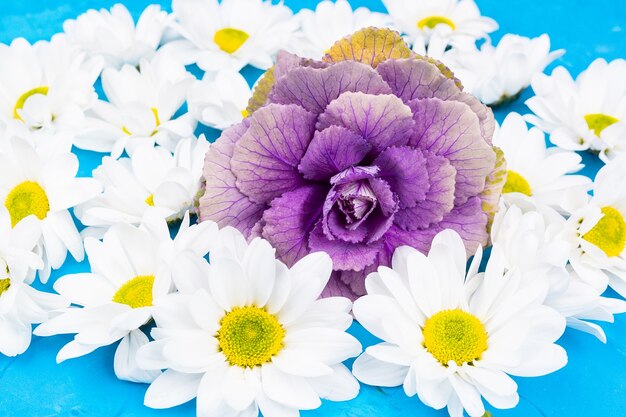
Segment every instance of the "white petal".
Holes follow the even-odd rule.
[[[418,398],[427,405],[436,409],[441,409],[447,405],[450,407],[451,396],[452,397],[456,398],[456,395],[452,394],[453,389],[449,379],[440,380],[436,380],[421,378],[424,375],[417,376],[417,390]],[[462,412],[458,415],[462,415]]]
[[[477,386],[479,390],[483,387],[501,396],[508,396],[514,394],[517,390],[517,385],[514,380],[510,378],[507,374],[502,371],[482,368],[464,364],[462,367],[465,372],[470,376]]]
[[[209,334],[214,334],[219,329],[220,321],[225,316],[225,311],[217,305],[205,290],[201,289],[192,296],[189,306],[190,313],[197,324]]]
[[[198,387],[197,400],[197,412],[198,416],[207,417],[218,417],[222,415],[231,416],[236,415],[237,411],[228,406],[224,401],[224,387],[223,382],[229,367],[225,364],[223,366],[219,366],[212,371],[204,374]]]
[[[17,318],[9,316],[0,316],[0,334],[4,335],[0,339],[0,352],[7,356],[15,356],[24,353],[30,344],[31,340],[31,327],[29,324],[21,323]]]
[[[190,329],[197,329],[197,326],[191,314],[189,306],[191,302],[192,296],[187,294],[173,293],[154,301],[153,317],[159,328]]]
[[[169,341],[165,339],[163,340],[156,340],[143,345],[137,350],[136,359],[138,365],[141,369],[150,370],[159,370],[171,367],[170,366],[169,361],[167,361],[163,355],[163,348]]]
[[[160,371],[147,371],[139,368],[136,358],[137,350],[142,346],[148,343],[148,337],[140,330],[134,330],[122,339],[116,350],[114,358],[114,368],[116,376],[120,379],[133,382],[146,383],[151,382],[160,375]]]
[[[351,314],[352,304],[350,300],[344,297],[328,297],[322,299],[316,300],[310,308],[299,318],[297,322],[290,325],[290,329],[300,329],[310,327],[316,327],[333,328],[344,331],[350,327],[354,319]]]
[[[215,259],[211,258],[209,282],[212,294],[215,300],[223,310],[229,311],[236,306],[245,306],[248,298],[248,283],[245,277],[245,274],[239,262],[226,258]]]
[[[208,262],[202,257],[192,252],[189,251],[178,254],[175,260],[171,266],[171,273],[172,279],[177,289],[183,293],[192,293],[199,289],[209,289],[209,282],[210,268]]]
[[[464,409],[466,410],[470,417],[482,417],[485,412],[484,406],[480,395],[477,389],[473,386],[465,381],[457,375],[454,374],[450,376],[450,381],[454,390],[458,397]]]
[[[288,331],[284,339],[285,347],[291,349],[305,352],[312,357],[329,365],[333,365],[349,358],[354,357],[361,353],[362,349],[361,345],[358,340],[348,333],[334,329],[322,328],[312,328],[295,331]]]
[[[364,353],[356,359],[353,365],[352,372],[359,381],[369,385],[385,387],[394,387],[402,385],[405,378],[409,370],[409,366],[404,366],[387,363],[374,358]]]
[[[144,404],[151,408],[161,409],[173,407],[187,402],[195,398],[198,393],[198,388],[203,374],[187,374],[181,373],[171,370],[165,370],[149,387],[145,395]]]
[[[508,373],[517,376],[542,376],[557,371],[566,365],[568,360],[566,351],[562,347],[555,344],[531,342],[527,342],[523,348],[523,359],[519,365],[510,369],[504,369]]]
[[[329,280],[332,269],[332,261],[326,253],[318,252],[306,256],[298,262],[290,269],[291,281],[291,291],[289,297],[279,312],[278,315],[282,323],[288,324],[298,319],[320,295]]]
[[[261,388],[260,379],[260,369],[241,368],[237,366],[230,366],[222,382],[224,385],[224,399],[227,404],[236,410],[243,411],[247,409],[252,404]]]
[[[218,363],[223,362],[223,356],[217,354],[218,350],[218,344],[217,340],[209,335],[202,332],[189,333],[187,336],[180,336],[168,342],[163,349],[163,354],[164,358],[171,362],[171,367],[183,369],[196,372],[200,372]]]
[[[58,353],[56,357],[56,362],[60,363],[66,360],[75,358],[83,356],[89,354],[101,346],[95,345],[85,345],[73,340],[65,345]]]
[[[333,369],[315,358],[311,358],[307,353],[294,349],[284,348],[280,353],[272,358],[272,363],[283,372],[296,376],[309,377],[318,377],[333,374]]]
[[[353,307],[353,313],[358,322],[372,334],[380,339],[400,345],[400,341],[394,340],[394,336],[398,333],[404,334],[403,341],[408,333],[415,333],[419,327],[417,324],[411,321],[393,298],[381,295],[367,295],[355,300]]]
[[[389,343],[383,342],[366,348],[366,352],[372,357],[384,362],[404,366],[410,366],[415,358],[397,346]]]
[[[321,398],[333,401],[347,401],[356,398],[359,392],[360,386],[358,382],[346,366],[342,364],[338,364],[333,367],[333,374],[309,379],[309,383]]]
[[[256,237],[249,245],[243,260],[243,267],[251,289],[251,298],[250,302],[259,307],[264,307],[272,293],[276,273],[275,250],[267,241]]]
[[[86,273],[80,273],[62,276],[54,284],[54,290],[75,304],[83,306],[96,306],[111,302],[116,290],[111,283],[102,277],[96,274]]]
[[[306,379],[285,374],[270,363],[263,365],[261,370],[263,390],[269,398],[286,406],[304,410],[308,410],[318,408],[321,404],[320,398],[313,389]]]
[[[290,272],[286,265],[279,261],[276,261],[276,273],[273,291],[269,299],[266,304],[267,311],[271,314],[276,314],[282,308],[289,298],[292,282]]]
[[[264,417],[300,417],[299,409],[292,407],[288,407],[268,398],[265,394],[261,393],[258,397],[257,400],[259,408]]]

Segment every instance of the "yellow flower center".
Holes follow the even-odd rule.
[[[232,28],[224,28],[217,31],[214,36],[214,41],[218,46],[222,50],[230,54],[236,52],[247,40],[249,38],[249,34],[244,31],[238,29]]]
[[[247,109],[245,109],[241,111],[241,114],[244,119],[248,117],[249,115],[249,113]]]
[[[45,191],[37,182],[30,181],[26,181],[19,184],[10,191],[5,200],[5,205],[10,215],[12,226],[15,227],[21,220],[30,215],[34,215],[38,218],[42,220],[46,218],[47,214],[50,210],[49,200]]]
[[[425,348],[443,365],[447,365],[451,360],[460,365],[479,359],[481,355],[487,348],[487,333],[481,321],[473,315],[459,309],[441,311],[427,319],[423,329],[424,343]]]
[[[118,289],[114,296],[112,301],[117,303],[129,305],[132,308],[147,307],[152,305],[153,301],[153,293],[154,275],[139,275],[128,281]]]
[[[158,109],[154,107],[150,109],[154,115],[156,128],[160,127],[161,123],[159,115]],[[125,126],[122,126],[122,130],[126,135],[131,136],[134,134]],[[155,129],[151,134],[150,136],[154,136],[157,132],[158,134],[158,129]]]
[[[145,203],[149,205],[150,206],[154,206],[154,194],[151,194],[145,199]]]
[[[4,279],[0,279],[0,296],[2,296],[2,294],[8,290],[11,284],[10,283],[10,279],[8,278]]]
[[[602,131],[609,126],[619,121],[618,119],[612,116],[605,114],[597,113],[599,114],[588,114],[584,116],[585,120],[587,123],[589,129],[594,131],[595,135],[599,137]]]
[[[515,171],[507,170],[507,179],[503,188],[502,193],[511,193],[516,192],[521,193],[528,196],[532,196],[531,188],[527,180]]]
[[[242,367],[256,367],[268,362],[282,350],[285,331],[275,316],[269,313],[265,309],[254,306],[247,306],[243,307],[236,307],[225,315],[220,322],[220,328],[217,333],[220,349],[224,354],[231,365]]]
[[[41,86],[32,89],[26,92],[19,97],[14,107],[13,116],[16,119],[25,122],[19,114],[17,111],[23,109],[26,101],[31,97],[36,94],[47,95],[50,87],[45,86]]]
[[[604,251],[607,256],[612,257],[618,256],[623,252],[626,245],[626,223],[622,214],[616,209],[610,206],[606,206],[601,209],[603,216],[594,227],[581,237]]]
[[[455,24],[449,18],[442,16],[429,16],[424,18],[417,22],[417,27],[422,30],[427,27],[432,29],[436,27],[437,25],[442,24],[448,25],[452,30],[455,30]]]

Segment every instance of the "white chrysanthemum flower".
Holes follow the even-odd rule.
[[[23,220],[13,228],[9,214],[4,210],[0,210],[0,335],[0,354],[14,356],[24,353],[30,345],[31,340],[32,324],[39,323],[47,320],[51,311],[69,306],[67,302],[57,295],[41,292],[31,287],[27,282],[34,274],[34,270],[42,267],[42,260],[33,251],[40,238],[39,224],[36,219],[32,216]]]
[[[138,65],[143,58],[151,58],[161,43],[164,33],[172,18],[157,5],[151,5],[146,8],[138,20],[136,25],[128,9],[123,4],[116,4],[109,10],[89,10],[74,20],[68,20],[64,22],[63,28],[69,40],[91,56],[99,56],[104,58],[106,66],[118,69],[127,64],[134,66]]]
[[[291,52],[304,57],[315,59],[320,59],[336,41],[361,29],[368,27],[391,28],[393,24],[390,16],[383,13],[373,12],[363,6],[353,10],[348,0],[323,0],[317,4],[315,11],[307,9],[303,9],[294,16],[300,27],[300,31],[291,36],[286,49]]]
[[[606,162],[621,153],[626,153],[626,69],[626,59],[617,59],[609,63],[602,59],[597,59],[574,80],[565,68],[557,67],[550,76],[539,74],[531,83],[535,96],[526,101],[526,105],[533,111],[534,115],[527,116],[528,120],[550,134],[550,141],[561,148],[573,150],[590,150],[600,152],[600,158]]]
[[[200,122],[211,127],[222,130],[240,122],[247,116],[247,110],[248,102],[252,95],[252,91],[246,80],[240,73],[229,70],[212,73],[206,73],[201,81],[197,81],[195,85],[190,89],[188,96],[188,104],[189,112]]]
[[[138,364],[149,370],[167,370],[151,384],[146,394],[145,405],[154,408],[169,408],[197,398],[197,415],[204,417],[256,417],[260,412],[267,416],[296,416],[298,411],[318,408],[321,404],[320,398],[336,401],[350,400],[358,394],[359,384],[341,362],[360,353],[360,343],[345,331],[351,325],[350,300],[340,297],[318,299],[332,272],[332,262],[326,253],[309,254],[290,269],[275,259],[275,252],[268,242],[258,238],[247,245],[239,232],[229,243],[210,253],[210,264],[204,260],[203,267],[189,267],[190,278],[197,282],[195,290],[167,296],[155,303],[154,317],[157,327],[152,330],[153,341],[138,351]]]
[[[186,40],[180,41],[171,41],[164,48],[176,55],[186,64],[197,63],[199,67],[207,71],[213,71],[227,69],[238,71],[248,64],[265,70],[273,65],[273,57],[285,44],[297,27],[297,23],[292,18],[293,14],[289,8],[280,3],[274,5],[271,1],[257,0],[225,0],[221,2],[214,0],[173,0],[172,7],[178,23],[173,26]]]
[[[40,223],[41,233],[37,251],[41,254],[44,264],[39,276],[42,282],[46,282],[52,268],[56,269],[61,267],[65,260],[68,250],[77,261],[82,261],[84,254],[83,243],[69,210],[79,204],[83,203],[96,196],[101,191],[101,183],[91,178],[76,178],[79,166],[78,158],[70,152],[71,144],[59,142],[56,146],[43,146],[36,149],[23,139],[13,138],[9,141],[8,147],[0,153],[0,200],[9,213],[14,228],[24,219],[33,216]]]
[[[355,301],[353,311],[356,319],[369,331],[384,342],[370,347],[354,363],[353,372],[360,381],[375,386],[402,386],[409,397],[417,394],[423,403],[436,409],[447,408],[451,417],[462,417],[464,408],[471,417],[482,417],[485,411],[481,395],[495,408],[512,408],[518,403],[517,384],[507,374],[519,376],[540,376],[556,371],[567,363],[566,351],[554,343],[564,331],[566,321],[555,310],[541,304],[547,293],[547,285],[542,282],[523,283],[520,273],[511,270],[505,274],[503,256],[495,245],[485,273],[476,273],[483,253],[479,249],[466,276],[466,252],[461,239],[456,232],[445,230],[437,235],[427,256],[410,247],[401,247],[393,254],[392,268],[381,267],[366,278],[367,295]]]
[[[447,52],[444,57],[444,63],[452,69],[454,73],[462,82],[466,91],[477,97],[484,103],[490,105],[498,105],[515,100],[525,88],[529,86],[534,76],[543,72],[550,63],[564,54],[565,50],[550,51],[550,38],[545,34],[533,39],[506,33],[495,47],[488,40],[479,49],[474,46],[468,49],[459,49],[455,48]]]
[[[23,134],[25,130],[36,133],[76,132],[84,127],[84,112],[97,101],[97,95],[93,86],[99,75],[102,67],[102,61],[97,59],[87,59],[85,54],[68,44],[63,36],[57,35],[49,42],[39,42],[31,46],[24,38],[15,39],[10,45],[0,44],[0,124]]]
[[[120,341],[115,354],[114,369],[118,378],[138,382],[151,382],[160,372],[143,370],[137,367],[136,360],[137,349],[148,342],[148,338],[140,328],[152,318],[153,303],[173,290],[170,265],[162,259],[207,247],[205,242],[214,240],[217,235],[217,226],[210,223],[191,226],[184,224],[173,243],[168,234],[155,233],[159,226],[143,226],[137,227],[120,223],[110,228],[101,241],[90,237],[85,240],[85,247],[91,268],[91,272],[63,276],[55,282],[54,289],[74,305],[62,311],[35,329],[35,334],[41,336],[76,333],[74,339],[63,347],[57,355],[57,362],[86,355],[101,347]]]
[[[173,152],[179,140],[193,135],[196,125],[194,118],[188,113],[178,116],[177,112],[184,104],[189,89],[196,79],[178,62],[172,59],[169,54],[158,54],[151,60],[142,60],[138,68],[126,64],[120,71],[110,68],[104,70],[102,74],[102,85],[108,101],[99,101],[94,104],[89,129],[75,139],[75,145],[80,148],[101,152],[109,152],[117,159],[125,150],[131,155],[135,149],[143,144],[158,144]]]
[[[514,205],[508,208],[502,207],[495,217],[491,232],[491,239],[494,244],[499,246],[503,255],[506,270],[517,269],[522,273],[522,279],[527,282],[538,280],[548,282],[549,290],[544,304],[555,309],[565,318],[569,327],[589,333],[606,343],[606,335],[600,326],[586,319],[614,322],[613,314],[626,312],[626,303],[622,300],[602,297],[602,292],[582,280],[566,266],[570,249],[570,243],[563,239],[562,233],[566,220],[560,214],[546,206],[535,206],[529,205],[524,209]]]
[[[416,45],[416,52],[420,52],[424,45],[436,44],[436,49],[443,53],[447,44],[456,47],[466,48],[474,44],[476,40],[486,38],[488,34],[496,30],[499,26],[493,19],[482,16],[474,0],[428,0],[416,1],[394,0],[382,0],[392,18],[396,27],[407,36],[410,43]],[[433,55],[438,56],[439,52]]]
[[[591,180],[587,177],[582,175],[569,175],[583,169],[581,162],[582,158],[574,152],[565,151],[556,147],[546,148],[544,133],[538,128],[528,128],[526,123],[518,113],[509,113],[494,135],[493,143],[503,151],[507,166],[507,179],[503,189],[503,198],[508,204],[512,204],[521,199],[530,199],[554,208],[563,213],[570,213],[586,204],[588,200],[587,192],[592,186]]]
[[[622,296],[626,296],[626,186],[626,155],[622,155],[609,163],[599,170],[594,181],[593,195],[588,204],[575,212],[568,219],[564,233],[564,237],[572,244],[572,250],[569,256],[569,261],[573,269],[583,281],[593,286],[599,291],[605,291],[607,283]]]
[[[142,146],[137,149],[131,158],[121,158],[117,160],[111,157],[104,157],[101,165],[93,171],[93,177],[101,182],[104,188],[101,195],[76,208],[74,213],[87,228],[85,233],[100,237],[111,226],[119,222],[139,225],[147,212],[154,212],[155,216],[171,221],[179,219],[188,211],[195,213],[200,191],[204,156],[210,146],[203,135],[199,139],[189,138],[180,141],[173,154],[162,147]]]

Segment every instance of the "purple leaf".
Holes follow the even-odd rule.
[[[333,269],[338,270],[353,270],[358,271],[373,263],[378,253],[382,248],[382,243],[376,242],[371,244],[357,243],[353,243],[340,240],[328,240],[324,234],[321,223],[318,223],[310,235],[309,242],[310,251],[323,251],[328,253],[333,261]]]
[[[380,168],[380,172],[379,177],[383,179],[390,185],[392,190],[399,197],[400,208],[411,207],[415,206],[419,201],[423,201],[430,186],[428,172],[426,166],[426,159],[420,149],[403,146],[404,147],[391,147],[385,150],[375,159],[374,164]]]
[[[231,164],[234,173],[237,178],[237,185],[242,192],[258,203],[268,203],[274,198],[306,183],[297,168],[312,138],[316,116],[300,107],[293,105],[286,106],[271,104],[256,111],[250,118],[250,128],[242,136],[236,144]]]
[[[385,236],[385,248],[390,258],[395,249],[400,246],[407,245],[415,248],[423,253],[427,253],[430,249],[432,240],[437,233],[446,229],[451,229],[456,231],[462,238],[466,247],[468,257],[474,254],[479,245],[487,245],[488,235],[486,229],[488,218],[487,214],[481,210],[481,200],[477,197],[472,197],[467,202],[448,213],[441,222],[428,229],[424,230],[406,231],[395,225],[391,227]]]
[[[299,166],[299,170],[303,174],[305,178],[315,180],[327,180],[336,174],[351,166],[356,165],[364,158],[371,148],[371,146],[365,139],[345,128],[337,126],[332,126],[322,131],[315,132],[314,136]]]
[[[454,199],[456,170],[448,161],[445,157],[438,156],[428,151],[422,151],[425,161],[424,167],[427,171],[429,186],[428,190],[423,201],[419,201],[415,206],[399,210],[395,217],[395,223],[403,229],[408,230],[424,229],[442,220],[446,214],[450,212],[454,206]]]
[[[209,220],[215,221],[220,227],[231,226],[238,228],[244,235],[248,236],[251,230],[262,216],[265,205],[254,203],[235,186],[236,179],[230,167],[230,162],[236,141],[247,131],[247,120],[224,131],[219,139],[210,147],[205,160],[204,173],[205,183],[205,192],[199,203],[199,215],[200,221]]]
[[[395,96],[389,95],[381,95],[375,96],[358,92],[356,93],[344,93],[327,107],[326,111],[320,115],[317,128],[322,129],[332,125],[336,125],[345,127],[365,138],[372,146],[374,152],[378,153],[390,146],[401,146],[407,143],[412,134],[414,124],[411,109]]]
[[[422,59],[401,59],[382,62],[376,69],[390,86],[394,94],[407,103],[415,99],[432,98],[437,98],[448,101],[456,101],[466,103],[479,119],[482,136],[486,142],[491,143],[495,125],[495,121],[491,109],[483,104],[475,97],[464,92],[455,84],[455,80],[445,76],[435,64]]]
[[[276,249],[278,257],[290,267],[309,252],[308,241],[310,233],[321,216],[323,203],[328,189],[322,186],[308,185],[286,193],[272,201],[269,208],[263,215],[264,226],[262,234]]]
[[[457,172],[456,178],[455,205],[463,204],[469,198],[478,194],[484,189],[486,177],[489,175],[495,164],[495,153],[490,145],[482,139],[477,117],[466,104],[453,101],[443,101],[436,98],[412,100],[408,105],[414,110],[414,119],[416,123],[415,132],[411,145],[430,151],[449,160]]]
[[[389,87],[375,70],[368,66],[357,62],[345,61],[326,68],[300,67],[289,72],[281,78],[277,80],[274,88],[269,96],[269,103],[290,104],[296,104],[316,114],[322,113],[331,102],[346,92],[361,92],[371,94],[386,94],[391,92]]]

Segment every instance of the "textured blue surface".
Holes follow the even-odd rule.
[[[195,416],[194,402],[169,410],[149,410],[142,405],[146,385],[117,381],[112,370],[114,347],[102,348],[90,356],[55,365],[56,352],[71,338],[64,336],[49,338],[35,338],[28,352],[17,358],[0,357],[0,417],[18,416],[23,417],[144,417]],[[572,417],[585,416],[626,417],[626,317],[618,317],[614,325],[604,325],[609,341],[606,346],[587,335],[568,330],[560,342],[569,352],[569,364],[562,370],[544,378],[518,379],[521,402],[515,410],[490,410],[495,417]],[[551,0],[477,0],[483,13],[498,20],[501,29],[493,36],[496,41],[505,33],[518,33],[529,37],[549,32],[554,48],[567,48],[567,54],[556,63],[565,66],[576,75],[597,57],[613,59],[626,52],[626,0]],[[87,9],[112,6],[115,0],[33,0],[28,2],[0,0],[0,42],[10,42],[13,38],[22,36],[32,41],[46,39],[61,29],[63,20],[73,17]],[[407,398],[401,388],[385,389],[363,386],[360,395],[349,403],[326,403],[318,410],[301,413],[305,417],[345,417],[446,416],[447,412],[432,410],[424,406],[415,398]],[[81,175],[87,175],[98,165],[102,155],[80,151]],[[531,95],[527,90],[519,101],[495,112],[500,122],[509,111],[527,112],[523,100]],[[125,0],[126,4],[136,17],[147,4],[157,2],[168,8],[169,1]],[[87,263],[78,264],[70,260],[61,270],[54,273],[51,281],[64,274],[88,270]],[[588,166],[584,172],[592,177],[601,164],[592,155],[583,155]],[[353,0],[352,4],[382,11],[380,0]],[[295,9],[314,6],[317,2],[312,0],[285,0],[286,4]],[[376,342],[355,324],[351,330],[365,345]],[[245,74],[250,77],[257,75],[258,71],[246,70]],[[216,132],[209,132],[213,139]]]

